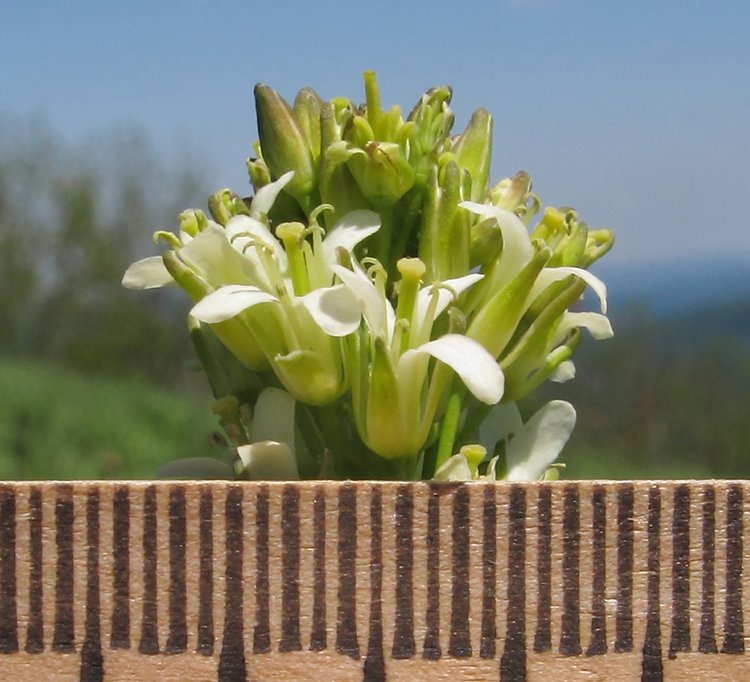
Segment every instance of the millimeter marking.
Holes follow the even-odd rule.
[[[76,663],[74,680],[107,682],[124,668],[146,680],[155,660],[164,682],[182,679],[190,669],[212,670],[216,682],[249,682],[290,664],[298,678],[381,682],[398,679],[429,680],[443,667],[473,681],[530,682],[542,679],[541,666],[560,680],[596,679],[597,670],[647,682],[712,679],[731,667],[729,676],[750,678],[750,659],[746,659],[743,582],[750,483],[717,482],[568,482],[517,484],[354,483],[350,482],[260,483],[13,483],[0,485],[0,669],[8,682],[23,679],[23,671],[34,670],[38,679]]]

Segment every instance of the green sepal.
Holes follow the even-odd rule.
[[[321,153],[321,110],[324,102],[312,88],[307,87],[300,90],[294,102],[293,110],[306,139],[312,156],[313,164],[317,164]]]
[[[529,294],[539,274],[551,257],[551,251],[537,242],[534,255],[521,271],[503,289],[492,296],[479,310],[471,322],[466,335],[483,345],[493,357],[499,358],[512,336],[517,324],[524,312]]]
[[[368,391],[366,425],[368,446],[381,456],[388,459],[409,455],[408,446],[411,440],[403,430],[401,398],[398,381],[388,348],[384,340],[379,337],[375,339],[371,373]],[[414,424],[409,428],[416,428]]]
[[[491,158],[493,122],[491,115],[484,108],[479,108],[474,112],[466,129],[451,146],[451,152],[454,154],[459,167],[469,172],[472,182],[471,200],[477,202],[483,202],[487,196],[489,189],[489,177]]]

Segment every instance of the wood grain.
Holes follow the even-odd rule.
[[[742,588],[748,563],[749,482],[563,482],[523,484],[451,483],[300,482],[296,483],[102,482],[0,484],[0,671],[5,681],[38,680],[105,682],[128,680],[247,682],[253,681],[502,682],[629,680],[678,682],[749,679],[750,590]]]

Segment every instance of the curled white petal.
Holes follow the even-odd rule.
[[[240,446],[237,451],[245,470],[252,480],[299,480],[299,473],[295,457],[288,444],[267,440]]]
[[[476,341],[460,334],[448,334],[416,348],[406,351],[399,360],[406,358],[411,354],[427,354],[443,362],[454,370],[477,399],[487,404],[496,404],[502,397],[504,390],[504,375],[494,358]]]
[[[284,390],[272,387],[268,387],[261,392],[256,402],[253,414],[253,440],[260,441],[274,441],[287,444],[292,452],[294,452],[294,423],[296,402],[293,396]]]
[[[381,221],[378,214],[370,210],[363,209],[353,211],[342,217],[326,235],[322,243],[324,261],[329,265],[336,263],[336,249],[341,246],[351,253],[359,243],[379,230],[381,226]]]
[[[597,340],[602,340],[610,338],[614,335],[611,324],[608,318],[604,315],[594,312],[572,312],[568,311],[563,316],[555,332],[554,339],[558,343],[564,339],[573,328],[584,328],[588,330],[593,338]]]
[[[503,284],[511,280],[533,257],[534,249],[526,227],[519,217],[514,213],[497,207],[474,202],[464,201],[458,205],[477,215],[495,219],[501,231],[503,239],[503,249],[500,257],[502,266],[501,271],[501,280],[497,285],[500,289]]]
[[[601,313],[606,314],[607,310],[607,289],[605,283],[586,269],[575,267],[556,267],[543,269],[532,288],[529,299],[531,301],[552,283],[562,280],[571,275],[575,275],[588,284],[599,298]]]
[[[557,366],[549,376],[549,380],[558,383],[564,383],[574,378],[576,372],[574,363],[570,360],[565,360]]]
[[[218,323],[229,319],[249,308],[262,303],[277,302],[276,298],[271,294],[252,286],[238,285],[228,285],[220,288],[210,294],[197,303],[189,313],[199,320],[208,323]]]
[[[290,182],[294,175],[294,171],[288,171],[282,175],[275,181],[258,189],[253,198],[251,203],[250,210],[251,216],[255,218],[268,214],[281,190]]]
[[[383,330],[384,314],[384,307],[383,302],[375,286],[364,272],[358,271],[354,272],[342,266],[334,264],[330,267],[339,278],[352,292],[359,302],[360,308],[366,319],[374,335],[380,334]]]
[[[328,336],[338,337],[344,337],[356,331],[361,323],[362,315],[359,302],[353,291],[348,287],[342,284],[336,286],[317,289],[304,296],[301,300],[313,319]]]
[[[576,412],[571,404],[560,400],[552,400],[536,412],[520,432],[516,433],[507,445],[506,454],[508,469],[507,479],[511,481],[530,481],[539,479],[559,455],[570,436],[576,421]]]
[[[447,280],[441,284],[446,286],[438,288],[438,300],[435,313],[435,317],[441,314],[455,299],[453,292],[458,295],[480,280],[485,276],[479,273],[472,273],[461,277]],[[427,285],[418,291],[417,307],[420,318],[424,318],[433,294],[433,285]]]
[[[122,285],[131,289],[149,289],[175,285],[174,280],[166,268],[160,256],[153,256],[138,261],[132,264],[126,271],[123,276]]]

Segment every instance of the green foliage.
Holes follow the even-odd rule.
[[[142,254],[154,229],[176,227],[178,211],[198,195],[205,196],[200,171],[187,158],[163,161],[145,136],[134,130],[120,131],[77,149],[66,149],[41,123],[19,123],[0,116],[0,356],[39,358],[90,373],[147,377],[165,385],[176,385],[182,377],[184,364],[193,354],[185,327],[186,302],[172,292],[152,292],[147,296],[136,296],[120,287],[121,276],[132,260]]]
[[[0,361],[0,479],[70,479],[153,478],[158,467],[173,459],[183,457],[216,456],[218,452],[209,447],[207,436],[217,425],[208,400],[180,396],[135,380],[88,377],[62,368],[36,363]]]

